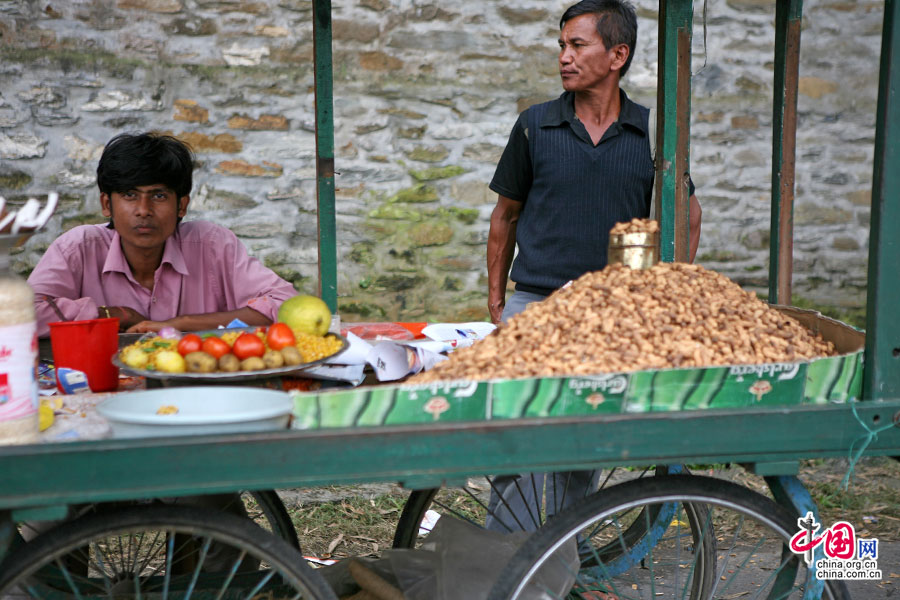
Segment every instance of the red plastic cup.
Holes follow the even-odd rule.
[[[51,342],[55,368],[65,367],[85,372],[90,389],[94,392],[112,391],[117,389],[118,383],[119,368],[112,363],[112,359],[118,351],[119,318],[101,318],[88,320],[49,323]],[[61,390],[57,377],[57,387]]]

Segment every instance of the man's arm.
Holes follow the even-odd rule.
[[[689,200],[689,260],[693,264],[698,248],[700,239],[702,210],[696,195],[692,194]]]
[[[179,316],[165,321],[158,321],[144,320],[127,329],[127,333],[134,333],[157,332],[165,326],[170,326],[180,331],[196,331],[217,329],[220,325],[225,326],[233,320],[238,319],[251,326],[264,326],[272,323],[272,319],[248,306],[240,309],[229,311]]]
[[[67,255],[72,256],[73,252],[67,252],[55,241],[46,251],[28,278],[28,282],[35,295],[34,305],[38,327],[38,337],[47,337],[49,333],[48,323],[67,320],[77,320],[92,319],[98,317],[98,303],[91,297],[81,297],[81,286],[80,282],[82,265],[75,261],[70,263],[67,259]]]
[[[506,288],[515,246],[517,223],[522,206],[521,202],[513,200],[502,195],[498,195],[498,201],[492,212],[487,247],[487,262],[489,289],[488,306],[492,322],[496,324],[500,323],[502,312],[505,305]]]

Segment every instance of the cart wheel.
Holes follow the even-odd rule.
[[[295,548],[299,549],[298,537],[290,515],[277,493],[273,490],[262,490],[258,491],[244,491],[238,492],[247,516],[262,528],[275,534]],[[77,509],[77,516],[102,513],[136,505],[145,506],[149,503],[159,503],[158,499],[148,501],[127,501],[111,502],[82,505]],[[19,523],[20,528],[23,539],[32,539],[41,533],[43,528],[36,529],[40,524]],[[166,504],[179,504],[179,498],[175,500]]]
[[[508,600],[522,597],[530,589],[539,589],[545,598],[581,598],[588,599],[683,598],[694,594],[698,577],[708,581],[711,587],[703,589],[701,598],[729,598],[804,599],[819,598],[812,570],[786,545],[797,529],[796,519],[784,508],[764,496],[730,482],[698,476],[675,475],[627,482],[592,496],[556,515],[524,543],[500,574],[488,598],[492,600]],[[592,545],[602,547],[612,543],[624,544],[626,533],[635,520],[645,519],[645,529],[652,528],[651,517],[671,504],[679,508],[657,543],[647,547],[642,567],[638,565],[618,574],[595,552],[593,567],[582,566],[576,573],[569,564],[578,540],[589,540]],[[821,597],[831,600],[846,600],[850,597],[842,581],[826,581]],[[712,540],[718,559],[712,578],[706,572],[708,562],[690,548],[709,548],[703,537]],[[706,506],[706,520],[687,533],[690,507]]]
[[[274,490],[249,491],[240,492],[248,517],[259,525],[287,542],[296,549],[300,549],[297,533],[290,516],[285,506],[278,495]]]
[[[489,509],[489,496],[494,485],[491,478],[471,479],[463,488],[436,488],[412,491],[403,507],[395,533],[393,548],[416,548],[434,523],[427,511],[442,515],[446,514],[484,528],[487,515],[493,511]],[[596,489],[592,489],[591,493],[601,491],[609,486],[631,479],[657,476],[682,472],[683,466],[670,467],[660,466],[635,469],[615,468],[603,472]],[[526,517],[524,526],[507,516],[493,514],[497,526],[504,531],[511,532],[542,525],[546,519],[545,506],[539,514],[531,514]],[[513,494],[522,499],[522,504],[527,504],[524,499],[526,495],[543,496],[544,489],[539,492],[527,486],[511,488]],[[569,505],[581,499],[569,497],[567,503],[564,493],[560,500]]]
[[[645,509],[646,513],[635,519],[617,536],[599,544],[603,536],[595,535],[591,543],[579,536],[580,570],[596,569],[599,560],[610,573],[618,574],[627,571],[644,560],[648,549],[663,541],[668,526],[680,510],[688,527],[684,531],[685,535],[690,534],[695,542],[691,547],[692,552],[696,551],[698,576],[692,579],[689,598],[705,598],[704,591],[712,588],[715,568],[715,540],[713,535],[701,536],[701,529],[709,520],[708,509],[703,505],[679,505],[671,503]],[[447,514],[483,527],[488,510],[487,496],[493,483],[486,477],[483,485],[473,481],[461,490],[421,490],[412,492],[403,509],[394,538],[394,548],[414,548],[431,527],[426,511],[433,511],[439,515]],[[682,465],[660,466],[635,470],[615,469],[604,472],[593,495],[602,494],[613,485],[632,479],[655,478],[687,471]],[[546,513],[530,516],[532,529],[546,525]],[[511,532],[519,528],[520,523],[505,525],[502,517],[494,521]],[[575,505],[582,497],[566,503],[563,495],[563,506]],[[516,486],[515,493],[525,495],[528,491]],[[539,495],[535,489],[530,491],[532,497]],[[565,511],[557,506],[555,513]]]
[[[243,518],[213,510],[171,505],[143,505],[77,518],[43,534],[21,547],[0,566],[0,597],[19,589],[35,598],[117,598],[125,596],[162,598],[207,597],[271,597],[311,600],[336,600],[333,592],[321,576],[305,564],[302,555],[291,545]]]

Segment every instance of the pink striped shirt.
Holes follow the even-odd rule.
[[[148,290],[136,281],[122,251],[118,233],[104,225],[79,226],[63,234],[53,242],[29,277],[28,282],[34,291],[39,336],[48,336],[48,323],[61,320],[43,296],[52,296],[66,318],[74,320],[97,318],[99,306],[123,306],[132,308],[150,320],[161,321],[183,315],[237,310],[248,306],[274,320],[281,302],[297,294],[291,283],[285,281],[248,254],[244,246],[229,229],[206,221],[181,222],[172,237],[167,239],[161,263],[155,272],[153,290]]]

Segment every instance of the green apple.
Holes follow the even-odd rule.
[[[286,324],[294,331],[319,336],[325,335],[328,331],[331,321],[331,313],[326,303],[318,297],[307,295],[300,295],[287,299],[278,310],[277,320]]]

